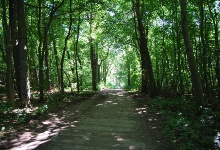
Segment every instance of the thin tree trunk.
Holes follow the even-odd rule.
[[[214,9],[214,12],[211,11],[212,9],[210,5],[210,3],[211,2],[207,1],[208,6],[210,15],[211,15],[212,20],[214,28],[214,32],[215,46],[215,72],[217,80],[218,98],[220,98],[220,64],[219,60],[220,54],[219,37],[219,33],[218,29],[219,31],[218,27],[219,21],[218,22],[217,17],[218,13],[217,13],[215,8]],[[213,5],[213,7],[216,7],[214,5]]]
[[[80,88],[79,78],[78,67],[78,62],[79,58],[78,51],[79,43],[78,45],[79,41],[79,33],[81,20],[80,17],[80,9],[79,12],[78,21],[77,32],[77,36],[75,46],[75,60],[76,74],[77,88],[77,92],[79,92]]]
[[[44,96],[43,91],[44,93],[44,89],[46,86],[48,91],[50,88],[50,77],[49,60],[48,44],[47,39],[48,38],[47,36],[53,19],[54,15],[59,8],[63,5],[64,1],[65,0],[63,0],[57,5],[56,5],[54,0],[52,6],[49,16],[49,20],[48,21],[44,26],[43,36],[42,37],[41,30],[41,18],[42,20],[41,4],[42,0],[38,0],[38,21],[38,27],[39,43],[38,49],[39,55],[39,74],[40,92],[40,101],[41,103],[44,99]],[[44,82],[44,60],[45,58],[46,76],[46,82]],[[42,46],[43,43],[43,48],[41,48]],[[42,40],[43,38],[43,42]]]
[[[91,62],[92,76],[92,90],[95,91],[97,90],[96,83],[97,83],[96,78],[96,56],[94,46],[93,39],[90,39],[90,56]]]
[[[47,90],[50,90],[51,88],[50,77],[50,73],[49,58],[48,40],[48,33],[50,29],[50,28],[54,15],[59,8],[61,7],[64,2],[64,0],[61,1],[59,5],[56,5],[54,0],[53,2],[52,0],[52,10],[50,11],[49,20],[45,26],[44,27],[43,45],[43,52],[45,52],[45,54],[43,58],[44,59],[45,59],[46,75],[46,82],[44,83]]]
[[[46,80],[45,85],[47,91],[50,91],[51,87],[50,78],[50,70],[49,61],[49,57],[48,42],[48,38],[49,26],[51,25],[48,25],[48,28],[46,25],[44,28],[43,44],[43,52],[45,52],[44,58],[45,60],[45,69],[46,73],[45,71],[46,76]]]
[[[202,78],[202,82],[204,91],[206,91],[208,86],[207,69],[207,54],[205,41],[204,34],[204,8],[203,4],[204,6],[203,0],[201,0],[199,4],[200,12],[200,31],[201,43],[202,59],[202,71],[201,71],[203,75]]]
[[[65,42],[62,56],[61,61],[61,72],[60,70],[61,76],[61,92],[64,93],[64,78],[63,80],[64,74],[64,67],[63,69],[64,65],[64,62],[65,54],[67,47],[67,42],[70,36],[70,34],[72,26],[72,0],[70,0],[70,22],[68,30],[68,33],[65,39]]]
[[[38,34],[39,38],[38,53],[39,69],[39,81],[40,95],[39,102],[43,102],[44,98],[44,71],[43,66],[44,68],[43,64],[44,52],[42,49],[42,40],[41,25],[42,12],[41,11],[41,4],[42,0],[38,0],[38,24],[37,22],[38,26]]]
[[[127,64],[127,83],[129,89],[131,86],[131,65],[129,61]]]
[[[58,87],[59,91],[61,88],[60,89],[61,82],[60,77],[61,79],[59,64],[59,59],[57,50],[56,45],[56,39],[54,39],[51,35],[53,43],[53,47],[55,58],[56,67],[57,71],[57,75]]]
[[[10,30],[8,23],[7,25],[6,9],[5,0],[1,0],[2,4],[3,13],[2,14],[2,22],[4,35],[4,39],[6,54],[6,68],[7,66],[6,73],[6,83],[7,97],[9,101],[9,105],[13,108],[15,107],[15,103],[13,97],[14,99],[13,93],[14,95],[13,86],[13,64],[12,60],[13,48],[14,44],[12,39],[11,41],[10,34],[11,33]],[[12,5],[11,6],[11,1],[9,2],[10,4],[9,11],[10,15],[10,25],[12,25],[11,22],[14,22],[11,20],[15,18],[12,17],[13,13],[13,9],[14,9]]]
[[[177,78],[179,82],[178,91],[180,95],[183,95],[184,93],[184,87],[183,80],[182,71],[183,73],[182,61],[181,54],[182,56],[181,45],[182,47],[181,42],[181,38],[180,27],[178,15],[178,7],[176,3],[175,6],[175,24],[176,38],[177,36],[176,40],[177,56],[177,73],[178,77]]]
[[[35,57],[36,59],[35,54],[37,52],[33,51],[30,51],[29,67],[30,70],[28,71],[33,73],[30,74],[30,83],[33,83],[31,84],[33,89],[36,89],[37,88],[39,84],[39,80],[38,73],[36,67],[36,62]],[[33,46],[33,43],[32,44]]]
[[[198,108],[201,106],[202,107],[204,107],[204,102],[203,91],[201,82],[200,77],[198,71],[198,67],[197,69],[195,58],[193,52],[192,45],[190,39],[188,27],[187,13],[187,9],[186,0],[180,0],[181,11],[182,23],[182,32],[184,40],[184,42],[186,50],[187,58],[189,67],[191,74],[192,84],[194,88],[194,91],[195,101]]]

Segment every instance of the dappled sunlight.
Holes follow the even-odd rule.
[[[112,136],[119,142],[124,142],[129,140],[124,139],[122,136],[115,133],[112,133]]]
[[[146,108],[142,107],[144,108],[138,108],[134,109],[138,112],[136,113],[142,115],[147,113],[147,112]]]
[[[18,147],[11,148],[10,150],[30,150],[34,149],[40,145],[49,141],[50,140],[47,140],[43,141],[34,141],[30,143],[24,144]]]
[[[129,146],[129,150],[135,150],[137,148],[134,146]]]
[[[98,104],[95,106],[102,106],[104,104]]]
[[[43,149],[60,148],[61,146],[65,149],[77,149],[90,148],[94,146],[94,149],[100,146],[102,148],[108,147],[110,149],[126,149],[133,150],[142,148],[143,149],[145,148],[145,144],[141,140],[146,136],[140,136],[142,133],[139,134],[139,125],[143,123],[138,121],[142,116],[146,116],[147,112],[146,107],[142,105],[138,107],[131,97],[127,96],[130,95],[125,91],[115,91],[111,93],[106,94],[110,97],[103,96],[103,93],[101,93],[99,99],[94,99],[90,100],[85,103],[81,103],[75,107],[73,112],[71,107],[71,109],[63,109],[55,113],[48,113],[47,119],[41,120],[30,120],[25,127],[22,132],[16,132],[17,135],[10,139],[5,141],[5,145],[9,144],[11,149],[21,149],[19,150],[28,149],[36,149],[34,148],[45,150]],[[157,128],[154,126],[152,124],[148,130],[152,130]],[[88,111],[90,113],[84,113],[84,110]],[[151,121],[155,121],[152,118]]]
[[[89,140],[91,139],[87,136],[83,136],[84,140],[88,141]]]
[[[73,122],[68,122],[65,117],[59,117],[57,114],[53,113],[49,113],[50,119],[44,120],[40,122],[41,121],[35,120],[30,120],[28,124],[25,128],[23,132],[17,133],[17,136],[13,136],[9,139],[1,141],[1,145],[5,145],[5,147],[7,147],[6,143],[7,145],[9,142],[12,147],[11,149],[17,149],[15,150],[22,149],[20,150],[29,149],[33,149],[44,143],[49,141],[51,137],[56,136],[62,131],[68,128],[75,128],[76,126],[75,124],[79,122],[78,120],[72,121]],[[65,116],[67,117],[69,115],[67,111],[63,111],[63,115],[61,116]]]
[[[121,97],[124,96],[124,91],[120,91],[122,92],[117,92],[116,95]]]
[[[114,140],[115,138],[117,142],[120,142],[112,146],[114,147],[118,147],[123,145],[123,143],[127,142],[127,143],[131,142],[127,139],[123,138],[120,134],[112,133],[112,135],[114,138]],[[130,150],[134,150],[137,148],[135,146],[131,145],[127,148]]]
[[[218,147],[220,147],[220,132],[218,132],[214,140],[215,145]]]
[[[149,118],[148,121],[152,122],[154,120],[151,118]]]
[[[156,129],[158,127],[152,126],[149,127],[152,129]]]

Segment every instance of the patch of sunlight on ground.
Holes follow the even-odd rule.
[[[144,114],[146,114],[147,113],[146,108],[138,108],[134,109],[139,112],[136,113],[141,115]]]
[[[54,113],[50,113],[51,118],[47,120],[40,122],[37,120],[32,120],[29,122],[29,126],[33,128],[31,129],[26,128],[24,132],[17,134],[19,135],[10,140],[11,145],[14,146],[10,149],[12,150],[16,150],[33,149],[44,143],[49,141],[52,136],[56,136],[60,132],[64,130],[69,127],[77,127],[74,125],[80,121],[77,121],[77,120],[70,122],[66,121],[64,117],[60,117],[60,118],[55,114]],[[3,141],[1,141],[1,144],[6,144],[7,142],[7,140]],[[68,116],[68,112],[65,112],[64,116]],[[41,131],[44,130],[44,132]]]
[[[135,146],[129,146],[129,150],[135,150],[136,149]]]
[[[214,143],[216,143],[216,146],[219,147],[220,147],[220,132],[218,132],[215,138]]]
[[[125,139],[121,137],[121,136],[114,133],[112,133],[112,135],[118,142],[122,142],[129,141]]]

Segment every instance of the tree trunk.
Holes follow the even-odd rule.
[[[127,64],[127,83],[129,89],[131,86],[131,66],[129,62]]]
[[[6,83],[7,97],[9,101],[9,105],[13,108],[15,107],[15,103],[13,97],[14,99],[13,93],[14,95],[13,86],[13,65],[12,58],[14,42],[15,41],[11,40],[10,33],[13,35],[10,31],[9,25],[7,24],[6,9],[5,0],[1,0],[2,4],[3,13],[2,14],[2,22],[4,35],[4,39],[6,54],[6,68],[7,66],[6,73]],[[16,19],[12,16],[13,14],[14,7],[12,1],[10,1],[9,4],[10,4],[9,8],[10,18],[10,26],[12,26],[11,22],[15,22],[12,20]],[[14,37],[13,38],[14,40]]]
[[[61,82],[61,78],[59,64],[59,59],[57,50],[56,45],[56,39],[52,38],[53,43],[53,47],[55,58],[56,67],[57,71],[57,75],[58,87],[59,91],[61,88],[60,89]]]
[[[96,54],[94,46],[94,40],[96,39],[93,39],[92,34],[92,24],[93,16],[92,11],[88,16],[90,27],[90,40],[89,38],[90,42],[90,59],[91,63],[92,77],[92,89],[93,91],[97,91],[97,67],[96,58]]]
[[[202,74],[202,81],[204,93],[207,94],[206,92],[208,87],[207,69],[207,54],[205,41],[204,32],[204,8],[203,4],[204,6],[203,0],[201,0],[199,4],[200,12],[200,31],[201,43],[200,45],[201,49],[200,49],[202,53],[202,72],[201,70]]]
[[[198,71],[198,67],[197,69],[196,62],[194,56],[192,47],[189,34],[188,31],[189,31],[188,28],[187,11],[187,9],[186,0],[180,0],[181,11],[182,23],[182,32],[184,40],[184,42],[186,50],[187,58],[190,71],[191,74],[192,84],[194,88],[194,95],[196,104],[198,108],[201,107],[199,106],[204,107],[204,102],[203,91],[201,82],[200,77]]]
[[[42,12],[41,11],[41,0],[38,0],[38,24],[37,22],[38,26],[38,34],[39,38],[38,53],[39,69],[39,83],[40,95],[39,102],[43,102],[44,98],[44,68],[43,64],[44,52],[42,49],[42,40],[41,25]]]
[[[78,18],[77,33],[76,41],[75,46],[75,60],[76,74],[77,88],[77,92],[79,92],[80,88],[79,77],[78,68],[78,64],[79,58],[78,51],[79,43],[78,45],[79,41],[79,33],[81,20],[80,15],[80,11],[79,9],[79,13],[78,16],[79,14]]]
[[[48,42],[48,38],[49,26],[50,26],[49,24],[47,28],[47,26],[44,27],[44,31],[43,44],[43,52],[45,52],[45,58],[44,56],[45,62],[46,78],[45,87],[47,91],[50,91],[51,87],[50,78],[50,70],[49,61],[49,57]]]
[[[72,0],[70,0],[70,21],[69,26],[68,33],[65,39],[65,42],[62,56],[61,61],[61,72],[60,70],[61,76],[61,92],[64,93],[64,78],[63,80],[64,74],[64,67],[63,69],[64,65],[64,62],[65,54],[67,47],[67,42],[70,36],[70,34],[72,26]]]
[[[47,36],[52,22],[54,15],[59,8],[63,5],[64,1],[65,0],[63,0],[57,5],[55,5],[55,1],[52,1],[52,7],[50,11],[48,22],[44,24],[44,27],[43,36],[42,38],[41,27],[41,21],[42,17],[41,6],[42,8],[41,4],[42,0],[38,0],[38,28],[39,42],[38,50],[39,56],[39,74],[40,92],[40,100],[38,101],[42,102],[44,100],[44,96],[43,91],[44,93],[44,88],[47,87],[47,90],[50,89],[50,78],[49,61],[49,56],[47,38],[48,38]],[[45,58],[46,76],[46,84],[44,81],[44,60]],[[43,48],[41,48],[42,46],[42,42],[43,44]],[[43,43],[42,41],[43,38]]]
[[[39,80],[38,73],[36,67],[36,62],[35,58],[36,60],[36,54],[35,56],[36,51],[32,50],[33,51],[30,51],[29,68],[30,70],[28,71],[33,73],[30,74],[30,82],[32,86],[33,89],[36,90],[39,84]],[[32,45],[32,49],[34,48],[33,43],[30,45]]]
[[[219,31],[218,26],[219,22],[217,18],[218,14],[219,13],[217,13],[215,8],[213,8],[211,8],[210,3],[208,0],[207,2],[209,10],[209,12],[211,15],[212,20],[214,28],[214,32],[215,46],[215,72],[217,80],[218,98],[220,98],[220,64],[219,59],[220,53],[219,38]],[[212,13],[212,9],[215,11],[213,12]],[[213,7],[215,7],[214,4]]]
[[[27,105],[31,106],[30,99],[30,86],[28,68],[28,63],[27,44],[27,40],[26,23],[25,18],[24,5],[23,0],[17,0],[17,7],[18,31],[18,42],[19,60],[19,65],[20,87],[21,91],[20,92],[22,103],[22,107],[29,106]]]
[[[97,73],[96,68],[97,70],[96,65],[96,56],[94,46],[93,39],[90,39],[90,56],[91,62],[92,76],[92,89],[93,91],[97,91],[97,87],[96,74]]]
[[[152,64],[148,48],[148,43],[147,38],[148,34],[146,33],[144,28],[142,15],[140,11],[140,0],[136,0],[135,11],[137,16],[138,28],[140,39],[139,43],[140,51],[142,62],[142,80],[144,79],[145,81],[146,77],[143,74],[145,70],[146,72],[147,78],[149,86],[149,93],[151,97],[154,97],[158,95],[158,91],[157,90],[155,81],[152,66]],[[144,84],[144,81],[142,81],[142,84]],[[145,30],[148,32],[148,29]],[[144,92],[143,89],[142,92]]]

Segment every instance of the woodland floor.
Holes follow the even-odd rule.
[[[0,149],[25,150],[31,149],[44,150],[71,150],[75,149],[86,150],[84,149],[99,150],[113,149],[119,150],[127,149],[134,150],[132,149],[143,150],[166,150],[171,149],[165,139],[162,132],[159,128],[155,118],[151,118],[148,114],[147,105],[145,101],[141,100],[141,97],[137,96],[124,90],[104,90],[106,91],[97,92],[94,96],[76,103],[68,107],[57,110],[57,112],[49,113],[46,117],[39,120],[34,120],[31,126],[24,128],[15,135],[8,138],[0,142]]]

